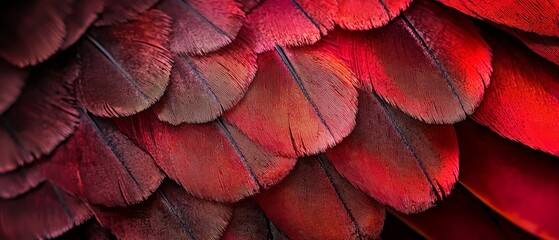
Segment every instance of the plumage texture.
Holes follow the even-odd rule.
[[[258,53],[274,49],[274,46],[278,45],[284,47],[308,45],[315,43],[324,35],[330,30],[334,28],[334,20],[338,7],[336,0],[324,0],[320,1],[308,0],[268,0],[262,2],[247,15],[247,24],[244,33],[253,45],[254,50]]]
[[[0,186],[3,186],[0,189],[0,199],[7,199],[14,198],[23,194],[35,187],[44,181],[44,178],[42,174],[40,174],[36,165],[31,165],[9,172],[0,175]]]
[[[559,202],[559,167],[557,158],[528,148],[519,144],[506,140],[471,122],[459,123],[457,130],[462,151],[461,160],[462,174],[459,180],[480,199],[508,219],[529,232],[544,239],[552,239],[559,238],[559,231],[556,220],[559,216],[559,206],[555,203]]]
[[[6,200],[0,200],[0,234],[0,238],[5,239],[18,239],[22,240],[52,238],[60,235],[71,228],[87,220],[91,215],[89,208],[83,202],[71,195],[64,192],[60,189],[50,183],[46,182],[36,189],[31,191],[19,198]]]
[[[357,92],[352,84],[355,80],[353,75],[345,65],[324,45],[321,44],[311,47],[285,49],[277,46],[275,51],[271,51],[258,56],[258,72],[246,95],[235,108],[225,114],[225,118],[255,141],[272,152],[285,156],[293,157],[318,153],[334,145],[350,133],[355,124],[355,117],[357,105]]]
[[[501,1],[483,0],[478,0],[474,1],[468,0],[437,0],[444,4],[459,10],[464,13],[476,18],[489,20],[494,22],[528,31],[550,36],[559,36],[559,20],[557,17],[559,14],[559,2],[552,0],[547,1],[531,0],[505,0]]]
[[[520,40],[533,51],[541,56],[558,65],[559,65],[559,37],[544,36],[519,30],[514,30],[516,29],[501,27]]]
[[[249,138],[234,127],[220,119],[206,124],[173,126],[158,121],[152,113],[148,112],[118,122],[119,126],[153,156],[159,165],[167,175],[181,185],[190,193],[198,197],[218,201],[235,202],[247,196],[252,195],[276,183],[289,173],[295,163],[295,159],[275,156],[253,142]]]
[[[107,1],[103,10],[103,11],[95,23],[96,26],[100,26],[113,25],[126,22],[132,20],[136,18],[147,10],[160,0],[105,0]]]
[[[384,209],[381,205],[353,187],[336,172],[331,164],[322,155],[299,160],[293,172],[280,184],[256,198],[258,203],[270,219],[291,239],[303,239],[307,238],[318,239],[330,238],[335,239],[365,239],[377,237],[380,233],[385,215]]]
[[[465,17],[446,12],[443,7],[424,1],[418,1],[393,22],[382,28],[360,33],[337,31],[329,37],[340,49],[341,54],[360,80],[361,88],[367,90],[374,88],[380,97],[412,116],[429,123],[453,123],[461,120],[474,111],[481,101],[484,91],[490,80],[491,70],[491,54],[490,49],[481,36],[478,29]]]
[[[341,26],[342,28],[352,30],[367,30],[369,29],[383,26],[396,17],[404,10],[408,7],[412,0],[400,0],[380,1],[358,0],[338,0],[339,8],[335,20],[336,24]]]
[[[133,21],[115,26],[92,29],[80,43],[79,52],[84,69],[83,74],[77,83],[76,89],[78,97],[82,103],[89,111],[98,116],[111,117],[128,116],[148,108],[161,98],[168,84],[172,65],[171,53],[164,47],[168,42],[171,24],[168,16],[157,10],[151,10],[144,13]]]
[[[169,15],[173,20],[172,31],[169,48],[173,53],[191,54],[195,54],[199,55],[214,51],[229,44],[235,39],[245,20],[245,15],[240,6],[235,0],[162,0],[156,7]]]
[[[476,121],[505,137],[522,143],[531,147],[559,156],[559,120],[559,81],[559,69],[553,64],[532,53],[519,43],[506,39],[504,35],[498,37],[487,37],[493,49],[494,57],[493,65],[494,70],[491,84],[486,92],[482,103],[472,117]]]
[[[145,199],[158,188],[164,177],[151,156],[134,144],[131,140],[121,133],[115,125],[104,119],[98,118],[82,111],[80,125],[74,134],[69,138],[67,142],[56,150],[50,159],[40,166],[42,174],[65,190],[87,200],[95,205],[116,206],[125,206],[137,203]]]
[[[0,85],[3,87],[0,91],[0,114],[7,110],[16,100],[19,96],[22,90],[24,83],[28,76],[28,72],[17,68],[3,61],[0,61]]]
[[[64,20],[71,12],[72,0],[43,0],[39,1],[29,0],[24,0],[20,1],[7,1],[0,4],[0,29],[2,29],[0,36],[0,57],[12,64],[19,67],[23,67],[36,64],[45,60],[56,52],[63,42],[66,32]]]
[[[394,208],[399,211],[407,213],[422,211],[442,200],[444,196],[448,195],[458,177],[458,144],[452,125],[430,125],[420,122],[389,106],[373,93],[361,92],[359,99],[359,108],[356,127],[348,137],[334,148],[325,153],[340,173],[353,184],[378,201]]]
[[[256,73],[256,56],[244,42],[239,40],[215,52],[202,57],[175,54],[170,83],[164,96],[154,107],[160,120],[176,125],[183,123],[202,123],[212,121],[237,104],[246,92]]]
[[[289,239],[283,233],[279,231],[275,225],[266,217],[264,213],[254,202],[249,200],[238,203],[234,206],[233,216],[225,231],[221,239],[224,240],[234,240],[236,239],[251,240],[270,239],[285,240]]]
[[[0,117],[0,169],[0,173],[13,170],[20,166],[27,164],[40,157],[50,152],[73,132],[78,122],[78,112],[76,108],[76,101],[73,90],[74,82],[79,74],[80,68],[70,59],[66,59],[62,55],[61,58],[55,59],[34,70],[27,80],[25,86],[16,102],[5,112]]]
[[[101,224],[111,229],[114,234],[120,239],[219,239],[231,217],[232,213],[232,209],[227,205],[201,200],[188,195],[182,188],[170,182],[166,182],[162,186],[150,199],[137,205],[128,208],[102,209],[95,209],[95,216],[100,220]]]
[[[62,49],[66,49],[79,40],[80,38],[97,18],[99,13],[104,9],[105,5],[108,0],[73,0],[72,5],[72,12],[65,19],[66,31],[66,35],[63,43],[61,47]]]

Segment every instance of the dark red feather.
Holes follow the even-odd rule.
[[[274,153],[292,157],[318,153],[334,145],[350,133],[355,124],[355,116],[357,109],[357,93],[353,85],[355,78],[349,69],[325,45],[319,44],[312,47],[296,48],[286,48],[276,47],[276,51],[271,51],[258,56],[258,72],[246,95],[237,106],[225,114],[225,118],[254,140]]]
[[[501,27],[519,39],[534,52],[554,63],[559,65],[559,37],[554,37],[544,36],[533,33],[526,32],[509,28]]]
[[[99,18],[95,23],[96,26],[112,25],[129,21],[134,19],[143,14],[150,8],[160,0],[104,0],[107,1],[103,10]],[[96,0],[85,0],[88,1],[98,1]]]
[[[176,125],[183,123],[202,123],[212,121],[237,104],[245,94],[256,73],[256,56],[246,44],[239,40],[215,52],[205,56],[174,55],[174,67],[171,72],[171,81],[165,94],[154,108],[160,120]]]
[[[361,92],[359,99],[359,109],[356,128],[346,139],[332,149],[328,150],[326,154],[340,173],[353,184],[378,201],[406,213],[422,211],[432,206],[448,194],[457,180],[458,172],[458,145],[454,129],[449,125],[431,125],[420,122],[389,106],[373,94]]]
[[[235,39],[245,20],[245,14],[241,9],[239,3],[234,0],[162,0],[156,7],[169,15],[173,20],[173,25],[170,43],[170,50],[175,53],[190,54],[194,54],[199,55],[214,51],[230,43]]]
[[[396,17],[404,10],[408,7],[412,0],[397,0],[381,1],[359,0],[338,0],[339,8],[335,20],[336,24],[340,25],[342,28],[352,30],[367,30],[369,29],[383,26]]]
[[[300,159],[294,170],[282,183],[258,196],[257,201],[271,221],[275,224],[292,239],[303,239],[307,238],[316,239],[366,239],[378,237],[382,228],[385,215],[384,209],[381,205],[353,187],[339,175],[331,164],[323,156]]]
[[[233,212],[233,216],[224,233],[221,239],[224,240],[233,240],[237,239],[241,240],[260,240],[264,239],[287,240],[288,238],[281,232],[277,228],[265,215],[263,211],[256,204],[251,201],[245,201],[235,204]]]
[[[67,48],[79,40],[79,39],[86,31],[90,26],[97,18],[99,13],[103,10],[105,5],[108,0],[74,0],[72,4],[72,11],[70,15],[66,16],[65,21],[66,31],[66,35],[64,41],[62,45],[62,49]]]
[[[44,181],[44,178],[40,172],[39,172],[36,164],[24,167],[23,167],[13,171],[5,173],[0,175],[0,186],[2,186],[0,189],[0,198],[7,199],[16,197],[25,193],[31,189],[35,187]]]
[[[108,117],[127,116],[146,109],[162,97],[169,82],[172,61],[170,52],[165,48],[171,29],[171,23],[169,17],[160,11],[156,10],[151,10],[144,13],[133,21],[119,25],[92,29],[80,43],[79,50],[84,69],[83,74],[77,84],[77,95],[84,106],[95,115]]]
[[[16,100],[20,94],[24,85],[24,83],[28,76],[29,75],[27,71],[17,68],[5,62],[0,60],[0,86],[2,86],[0,93],[0,115],[11,106]]]

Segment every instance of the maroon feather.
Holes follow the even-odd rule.
[[[73,89],[75,80],[79,74],[79,67],[73,63],[66,65],[72,59],[64,59],[64,55],[36,69],[30,76],[19,98],[5,113],[0,116],[0,157],[0,173],[16,169],[17,167],[31,162],[35,159],[50,152],[73,132],[79,120]]]
[[[354,30],[367,30],[376,27],[380,27],[386,24],[391,20],[396,17],[404,10],[408,7],[412,0],[399,0],[381,1],[359,0],[338,0],[339,9],[335,19],[336,23],[345,29]]]
[[[284,47],[287,46],[294,46],[309,45],[318,41],[322,35],[326,35],[327,31],[334,28],[334,20],[338,7],[336,0],[324,0],[320,1],[310,0],[268,0],[262,2],[247,15],[247,27],[244,32],[253,45],[255,51],[259,53],[273,49],[277,45]]]
[[[5,62],[0,60],[0,85],[3,87],[0,91],[0,115],[11,106],[16,100],[20,94],[24,85],[24,83],[28,76],[28,72],[15,67]]]
[[[64,192],[60,189],[50,183],[46,182],[39,187],[16,199],[4,200],[0,200],[0,238],[8,240],[15,239],[37,239],[52,238],[60,235],[66,231],[90,218],[91,214],[89,207],[75,197]]]
[[[166,182],[152,197],[146,201],[135,206],[124,208],[107,209],[105,208],[95,210],[95,213],[101,224],[111,229],[114,234],[120,239],[219,239],[230,219],[232,214],[232,209],[228,206],[223,204],[201,200],[190,196],[180,187],[170,182]]]
[[[361,93],[359,99],[359,109],[356,128],[346,139],[332,149],[328,150],[326,154],[340,173],[353,184],[378,201],[406,213],[422,211],[432,206],[450,192],[458,177],[458,145],[454,129],[449,125],[431,125],[420,122],[389,106],[372,93]]]
[[[199,55],[214,51],[230,43],[235,39],[245,20],[245,14],[240,8],[240,4],[233,0],[163,0],[158,4],[157,8],[169,15],[173,20],[173,27],[170,42],[170,50],[175,53],[190,54],[194,54]]]
[[[471,122],[466,122],[458,125],[457,130],[461,152],[461,159],[460,163],[462,170],[460,181],[480,199],[508,219],[529,232],[544,239],[552,239],[559,238],[559,230],[556,225],[559,217],[559,191],[559,159],[550,155],[535,151],[519,144],[501,138],[497,135]]]
[[[71,13],[72,0],[43,0],[39,1],[29,0],[22,0],[20,1],[4,1],[0,7],[0,57],[12,64],[19,67],[23,67],[36,64],[45,60],[56,52],[60,47],[66,34],[64,19]]]
[[[104,9],[98,20],[95,23],[96,26],[114,25],[114,24],[121,23],[133,20],[157,3],[160,0],[105,0],[106,2]],[[91,1],[98,1],[96,0],[88,0]]]
[[[44,177],[39,172],[36,164],[24,167],[23,167],[13,171],[0,175],[0,186],[3,186],[0,189],[0,197],[5,199],[14,198],[20,195],[25,193],[31,189],[34,188],[42,182],[44,181]]]
[[[154,108],[160,120],[176,125],[183,123],[200,123],[212,121],[237,104],[246,92],[256,73],[256,56],[244,42],[237,41],[215,52],[205,56],[174,55],[174,67],[171,72],[171,81],[165,94]]]
[[[269,239],[280,240],[287,240],[288,238],[281,232],[277,228],[265,215],[263,211],[256,204],[251,201],[244,201],[235,205],[233,212],[233,216],[224,233],[221,239],[224,240],[236,240],[234,239],[253,240]]]
[[[225,114],[225,118],[254,140],[272,152],[285,156],[293,157],[317,153],[323,151],[327,148],[333,146],[350,133],[355,124],[355,116],[357,109],[357,93],[353,85],[355,78],[348,68],[324,44],[316,44],[316,46],[286,49],[277,46],[275,51],[271,51],[258,56],[258,72],[246,95],[237,106]]]
[[[382,228],[385,215],[384,209],[381,205],[353,187],[338,174],[328,160],[321,156],[300,159],[292,173],[280,184],[258,196],[257,201],[267,215],[289,238],[296,239],[310,238],[315,239],[365,239],[378,237]]]
[[[57,238],[57,240],[112,240],[117,238],[110,232],[110,230],[103,227],[95,220],[90,220],[74,228],[67,232],[63,235]]]
[[[119,126],[153,156],[159,165],[171,179],[182,185],[188,192],[198,197],[211,200],[233,202],[258,192],[262,189],[270,187],[286,176],[295,163],[294,159],[275,156],[253,142],[236,128],[221,120],[199,125],[187,125],[173,126],[159,121],[149,111],[130,118],[117,121]]]
[[[554,37],[544,36],[519,30],[514,30],[516,29],[501,27],[519,39],[534,52],[554,63],[559,65],[559,37]]]
[[[66,34],[64,41],[62,45],[62,49],[67,48],[79,40],[79,39],[86,31],[97,17],[99,13],[104,9],[105,3],[109,0],[74,0],[72,4],[72,13],[65,18]]]
[[[474,111],[481,101],[486,87],[489,83],[491,72],[491,51],[475,26],[466,17],[459,15],[430,2],[421,1],[414,4],[396,20],[382,28],[360,33],[338,31],[329,36],[338,46],[342,55],[360,80],[362,89],[369,90],[373,87],[380,97],[414,117],[430,123],[452,123],[463,119]]]
[[[249,13],[257,6],[263,1],[261,0],[237,0],[242,3],[242,9],[245,13]]]
[[[127,116],[146,109],[159,100],[164,93],[169,81],[172,60],[170,52],[164,47],[167,43],[170,30],[170,18],[158,10],[151,10],[144,13],[135,20],[130,22],[115,26],[92,29],[82,41],[79,47],[84,69],[83,77],[79,79],[76,90],[78,97],[84,106],[95,115],[108,117]]]
[[[157,189],[164,177],[151,156],[138,147],[112,124],[106,120],[92,116],[88,113],[81,112],[81,124],[68,141],[58,148],[50,159],[40,166],[42,174],[47,178],[66,190],[80,197],[88,199],[90,203],[110,206],[125,206],[137,203],[145,199]]]
[[[522,143],[528,146],[559,156],[559,110],[559,70],[556,65],[534,54],[521,44],[508,39],[503,34],[495,33],[491,38],[488,34],[487,38],[493,49],[494,58],[493,65],[494,71],[491,84],[487,90],[482,103],[472,117],[477,122],[488,127],[502,136]]]

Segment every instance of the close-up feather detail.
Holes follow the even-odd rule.
[[[62,240],[209,239],[213,240],[386,239],[559,239],[559,2],[553,0],[163,0],[26,0],[0,3],[0,240],[58,239]]]

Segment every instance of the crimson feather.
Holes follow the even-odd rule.
[[[267,215],[289,238],[298,239],[310,238],[315,239],[357,239],[378,237],[382,228],[385,215],[384,209],[381,205],[353,187],[339,175],[324,156],[316,156],[299,160],[294,170],[283,182],[269,190],[256,197],[257,201]]]
[[[258,55],[258,72],[246,95],[235,108],[225,114],[224,117],[249,137],[272,152],[285,156],[293,157],[318,153],[334,145],[350,133],[355,124],[355,116],[357,109],[357,93],[353,85],[355,78],[349,69],[324,44],[316,44],[311,47],[289,48],[276,47],[276,50]]]
[[[230,219],[232,214],[232,209],[228,206],[223,204],[201,200],[188,195],[181,187],[169,182],[165,182],[161,187],[150,199],[137,205],[126,208],[116,208],[112,209],[102,208],[95,209],[95,215],[102,225],[108,227],[120,239],[219,239]]]
[[[244,42],[238,40],[233,43],[213,53],[203,56],[174,55],[174,67],[171,72],[171,81],[165,94],[154,108],[160,120],[176,125],[183,123],[200,123],[212,121],[237,104],[246,92],[256,73],[256,56]]]
[[[70,135],[78,124],[79,116],[76,106],[76,101],[73,90],[74,82],[78,77],[80,70],[78,65],[70,62],[75,60],[61,56],[41,66],[33,71],[26,83],[21,95],[11,107],[0,116],[0,169],[0,173],[13,170],[20,166],[30,163],[35,159],[51,152],[56,146]]]
[[[432,206],[450,192],[458,177],[458,145],[454,129],[449,125],[431,125],[423,123],[408,116],[389,106],[372,93],[361,92],[359,99],[359,109],[356,128],[346,139],[332,149],[325,153],[340,173],[353,184],[378,201],[406,213],[422,211]]]
[[[144,13],[160,0],[105,0],[106,2],[105,6],[101,14],[95,23],[96,26],[100,26],[113,25],[133,20]],[[87,0],[90,1],[98,1],[96,0]]]
[[[84,70],[83,75],[77,82],[76,90],[78,97],[84,106],[95,115],[109,117],[128,116],[148,108],[162,97],[169,82],[172,61],[170,52],[164,47],[167,43],[170,30],[170,18],[159,10],[151,10],[144,13],[134,21],[115,26],[92,29],[82,41],[79,47],[79,51]]]
[[[0,84],[2,88],[0,91],[0,115],[6,110],[14,103],[21,93],[25,81],[29,75],[27,71],[17,68],[5,62],[0,60]]]
[[[169,47],[172,52],[176,53],[201,55],[221,48],[230,43],[235,39],[245,20],[245,15],[240,6],[235,0],[162,0],[156,7],[169,15],[173,19],[172,32]]]
[[[260,191],[273,185],[286,176],[295,163],[294,159],[275,156],[253,142],[237,129],[221,119],[206,124],[173,126],[159,121],[149,111],[127,119],[119,119],[117,123],[123,131],[134,139],[153,156],[159,165],[171,179],[182,185],[190,193],[201,198],[220,201],[234,202]]]
[[[404,10],[408,7],[412,0],[400,0],[380,1],[358,0],[338,0],[339,8],[335,20],[336,24],[340,25],[342,28],[352,30],[367,30],[369,29],[383,26],[396,17]]]
[[[508,219],[529,232],[544,239],[559,238],[559,231],[556,221],[559,217],[559,191],[559,166],[557,158],[528,148],[519,144],[501,138],[497,135],[471,122],[459,123],[457,129],[461,152],[461,159],[460,163],[462,170],[460,181],[480,199]]]

